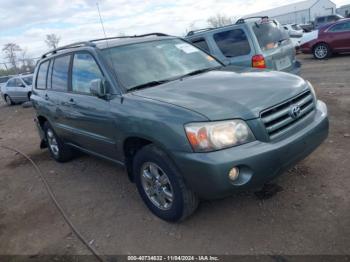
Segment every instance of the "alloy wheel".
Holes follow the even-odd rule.
[[[147,162],[142,165],[141,171],[141,183],[144,190],[147,196],[152,203],[158,208],[162,210],[169,210],[172,206],[174,199],[174,194],[172,186],[168,176],[157,164],[151,162]]]
[[[47,141],[49,145],[51,152],[56,156],[60,155],[59,154],[59,149],[57,141],[55,135],[51,129],[48,129],[47,132],[47,140],[49,141]]]
[[[324,45],[318,45],[315,49],[315,51],[314,52],[316,57],[320,59],[322,59],[326,57],[327,57],[328,53],[328,48]]]

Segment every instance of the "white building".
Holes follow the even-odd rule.
[[[340,7],[337,9],[337,13],[345,17],[350,17],[350,3],[349,5],[345,5]]]
[[[245,16],[245,17],[254,16],[268,16],[279,21],[280,23],[285,24],[291,24],[295,23],[300,24],[306,24],[314,20],[317,16],[330,15],[336,13],[336,4],[329,0],[308,0],[299,2],[267,10]]]

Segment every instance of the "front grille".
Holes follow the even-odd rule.
[[[261,118],[266,128],[268,135],[272,139],[281,134],[285,131],[290,128],[297,123],[310,114],[311,114],[315,107],[313,99],[313,96],[309,90],[289,100],[264,111],[261,114]],[[296,118],[291,117],[290,113],[292,106],[296,106],[297,104],[300,108],[300,115]]]

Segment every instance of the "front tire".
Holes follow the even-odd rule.
[[[161,150],[152,144],[144,147],[139,151],[137,153],[133,162],[133,169],[135,182],[140,195],[150,211],[160,218],[170,222],[175,222],[183,220],[195,211],[199,202],[198,197],[186,185],[183,178],[167,155]]]
[[[313,50],[313,54],[315,58],[320,60],[325,59],[331,56],[332,54],[332,52],[330,48],[327,44],[323,43],[320,43],[316,45]]]
[[[58,162],[66,162],[72,159],[73,157],[73,149],[63,143],[63,142],[56,134],[51,126],[48,122],[45,122],[43,129],[44,129],[47,145],[51,156]]]

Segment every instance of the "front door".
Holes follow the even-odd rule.
[[[76,52],[73,57],[71,73],[71,85],[70,90],[65,97],[64,105],[69,113],[65,116],[67,124],[71,130],[71,135],[69,140],[80,147],[103,156],[111,158],[116,158],[116,149],[114,135],[115,126],[110,113],[110,103],[108,100],[94,96],[90,92],[90,81],[97,79],[103,79],[104,76],[94,57],[89,52]]]

